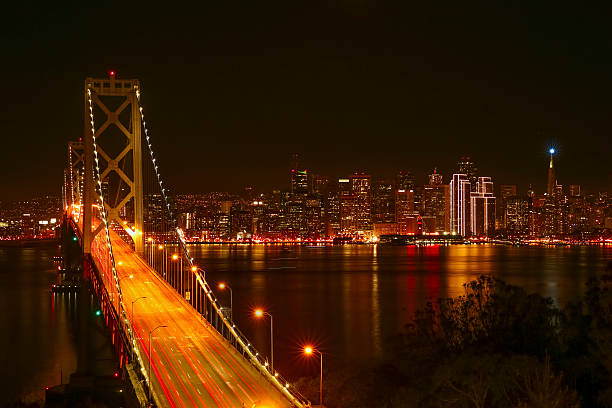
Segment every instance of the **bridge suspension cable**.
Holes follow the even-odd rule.
[[[91,129],[91,133],[93,141],[93,155],[95,164],[94,168],[95,180],[97,186],[96,190],[100,203],[100,212],[102,216],[102,223],[104,224],[105,236],[113,279],[118,298],[118,303],[120,308],[119,313],[119,317],[122,325],[126,327],[129,337],[132,341],[132,347],[136,349],[136,354],[141,371],[150,384],[150,380],[146,373],[144,362],[138,351],[136,346],[132,322],[127,319],[127,315],[125,307],[116,265],[109,228],[106,206],[103,193],[97,142],[94,115],[94,107],[92,99],[92,93],[91,89],[87,89],[88,105]]]
[[[141,103],[141,91],[136,90],[139,112],[154,175],[152,182],[156,185],[163,201],[164,210],[168,215],[167,224],[163,216],[161,220],[162,226],[161,231],[153,231],[150,225],[151,230],[145,232],[145,258],[150,264],[163,277],[172,284],[169,280],[174,279],[175,288],[184,296],[183,289],[184,280],[182,274],[185,270],[180,262],[180,270],[181,276],[176,278],[170,276],[173,272],[172,267],[168,266],[166,250],[168,242],[173,246],[176,238],[180,247],[179,255],[187,260],[187,274],[191,273],[195,281],[195,297],[187,300],[210,321],[211,325],[223,336],[227,338],[240,353],[247,355],[249,359],[262,375],[266,377],[291,403],[299,408],[311,405],[298,391],[290,388],[290,384],[281,377],[277,371],[272,372],[270,366],[244,335],[240,331],[231,318],[225,315],[213,291],[206,281],[204,271],[195,264],[195,260],[189,250],[183,232],[179,226],[161,176],[160,170],[153,149],[149,130],[145,121],[144,110]],[[162,251],[163,261],[154,254],[156,248]],[[148,207],[152,207],[153,193],[147,196],[150,201]],[[199,302],[200,294],[199,290],[203,290],[204,298]],[[156,238],[163,239],[164,244],[158,245]],[[222,325],[220,329],[214,324],[220,320]],[[187,282],[187,287],[190,288],[191,276]],[[210,304],[211,315],[207,316]],[[164,228],[169,225],[169,231]]]

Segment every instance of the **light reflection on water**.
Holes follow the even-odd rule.
[[[560,303],[580,299],[589,276],[601,273],[612,258],[612,248],[526,248],[486,246],[414,247],[356,246],[318,248],[265,246],[207,245],[193,247],[198,263],[204,266],[213,287],[220,281],[226,281],[232,286],[234,297],[234,314],[241,328],[263,353],[269,354],[269,327],[267,322],[254,321],[251,314],[253,306],[265,306],[274,316],[275,346],[275,366],[289,377],[317,374],[315,361],[306,362],[299,352],[299,345],[309,341],[319,345],[326,356],[326,364],[336,366],[351,360],[381,356],[388,346],[388,338],[402,329],[417,309],[435,298],[462,295],[462,284],[482,274],[491,274],[530,291],[553,297]],[[57,276],[49,260],[56,253],[55,247],[47,248],[0,248],[0,379],[0,404],[26,394],[32,400],[42,398],[44,386],[58,384],[61,367],[66,380],[76,367],[76,351],[74,343],[75,298],[67,295],[52,295],[48,289]],[[229,293],[216,291],[222,304],[229,305]]]
[[[227,281],[234,290],[234,315],[240,327],[262,352],[269,353],[269,327],[251,319],[252,306],[263,305],[274,315],[275,347],[275,366],[285,374],[311,374],[297,353],[300,342],[317,340],[326,353],[330,364],[341,364],[351,360],[383,355],[390,337],[403,329],[418,308],[430,300],[462,294],[464,283],[482,274],[490,274],[533,292],[552,297],[561,303],[580,299],[589,276],[601,273],[612,258],[612,248],[539,248],[478,245],[466,246],[395,247],[362,245],[313,248],[291,246],[285,249],[279,246],[205,245],[193,247],[195,256],[207,271],[207,277],[214,286],[220,281]],[[224,293],[218,293],[221,302],[229,303]]]
[[[32,248],[0,248],[0,334],[0,399],[0,405],[21,398],[27,401],[43,400],[44,387],[59,384],[61,371],[65,382],[76,367],[76,350],[73,338],[76,302],[74,295],[60,294],[55,295],[50,292],[50,287],[57,277],[56,272],[50,261],[51,257],[57,254],[56,248],[53,246]]]

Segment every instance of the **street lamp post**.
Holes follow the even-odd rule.
[[[270,365],[271,369],[271,373],[274,374],[274,357],[273,353],[274,345],[273,324],[273,316],[269,313],[260,309],[256,309],[254,313],[256,317],[260,318],[264,316],[265,315],[269,316],[270,320],[270,341],[271,347],[270,345],[271,360]]]
[[[168,281],[167,270],[166,248],[166,246],[162,244],[158,244],[158,250],[163,251],[160,256],[162,257],[160,264],[160,269],[162,270],[164,278]]]
[[[223,290],[223,289],[227,288],[229,290],[230,294],[230,320],[233,320],[233,295],[232,288],[228,284],[221,282],[223,283],[219,283],[218,287]]]
[[[205,319],[208,319],[208,309],[206,305],[206,298],[205,296],[200,301],[199,296],[199,295],[197,283],[197,278],[198,277],[194,276],[194,282],[195,286],[194,290],[196,294],[196,310],[198,310],[198,301],[204,313]],[[206,274],[205,270],[194,265],[193,267],[192,265],[191,271],[195,273],[199,271],[200,272],[202,272],[202,278],[205,283],[206,281]]]
[[[322,353],[318,350],[317,350],[310,346],[306,346],[305,348],[304,346],[304,353],[307,355],[315,354],[319,354],[320,358],[320,400],[319,404],[322,408],[323,406],[322,398],[323,392],[323,357]]]
[[[181,289],[182,283],[182,268],[183,262],[182,257],[181,257],[176,253],[172,255],[172,260],[174,261],[179,260],[179,269],[175,274],[174,284],[176,285],[176,288],[179,293],[182,293],[182,287]],[[181,280],[179,283],[179,271],[181,276]]]
[[[164,325],[160,325],[149,331],[149,362],[148,367],[149,389],[149,401],[151,398],[152,385],[151,372],[151,362],[153,357],[152,354],[151,344],[152,340],[152,333],[161,328],[169,327],[165,325]]]
[[[136,299],[131,302],[131,317],[130,321],[132,326],[132,362],[134,358],[135,339],[134,336],[134,303],[142,299],[148,298],[145,296],[143,296]]]

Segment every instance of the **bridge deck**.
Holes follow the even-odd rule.
[[[119,277],[134,276],[120,281],[125,304],[129,316],[132,300],[142,296],[148,297],[134,304],[134,325],[139,351],[148,365],[148,331],[159,325],[168,325],[153,334],[152,349],[153,390],[161,406],[174,407],[275,407],[290,407],[288,400],[275,388],[182,298],[176,291],[157,275],[147,263],[133,252],[117,234],[110,233]]]

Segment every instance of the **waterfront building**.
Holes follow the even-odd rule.
[[[305,229],[301,231],[302,238],[319,238],[324,235],[324,231],[322,228],[322,211],[321,202],[318,196],[313,194],[308,196],[305,201],[304,204]]]
[[[505,218],[505,228],[508,233],[516,235],[527,235],[529,231],[530,207],[530,197],[514,196],[506,198],[504,220]]]
[[[350,177],[351,191],[352,195],[357,196],[357,229],[363,231],[372,229],[372,203],[371,180],[371,176],[363,173],[355,173]]]
[[[382,235],[393,235],[397,234],[397,223],[393,222],[389,223],[390,222],[381,222],[377,223],[373,223],[373,226],[374,236],[379,237]]]
[[[460,158],[457,164],[457,170],[456,174],[465,174],[470,183],[471,191],[476,191],[477,187],[478,178],[477,174],[478,170],[474,162],[470,156],[464,156]]]
[[[481,237],[491,236],[495,230],[495,196],[493,190],[493,183],[490,177],[478,177],[477,191],[470,193],[470,208],[471,230],[471,235]]]
[[[450,186],[450,194],[451,198],[450,203],[450,217],[451,233],[467,237],[470,236],[470,230],[471,226],[470,221],[470,198],[471,186],[469,178],[466,174],[453,174]]]
[[[497,218],[497,226],[499,229],[503,229],[507,228],[506,221],[505,217],[506,211],[507,200],[511,197],[517,196],[517,185],[500,185],[500,191],[499,198],[497,201],[498,205],[497,210],[498,217]]]
[[[373,185],[373,204],[372,219],[373,223],[393,223],[395,220],[395,201],[393,183],[386,180],[377,180]]]
[[[416,233],[417,228],[418,212],[414,211],[414,190],[408,190],[400,189],[396,191],[395,198],[396,221],[397,227],[397,234],[401,234],[403,235]]]
[[[439,233],[450,232],[450,189],[449,185],[441,184],[441,176],[440,179],[440,184],[435,184],[425,185],[423,188],[423,202],[422,209],[423,219],[433,217],[433,230],[430,230],[428,225],[425,232],[437,232]],[[432,181],[431,175],[429,180]]]
[[[350,236],[355,234],[358,229],[359,207],[359,196],[348,193],[350,194],[342,194],[339,196],[340,218],[340,223],[339,234],[343,236]]]

